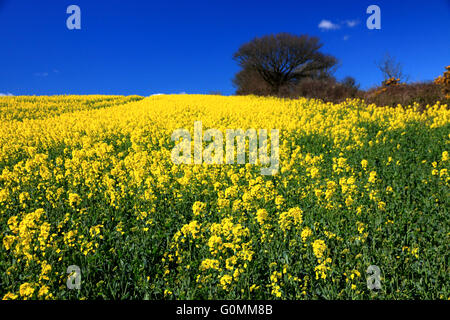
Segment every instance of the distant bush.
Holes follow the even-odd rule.
[[[349,98],[358,98],[363,99],[368,103],[373,103],[379,106],[388,106],[395,107],[400,104],[405,107],[412,106],[416,103],[419,105],[419,110],[423,110],[439,101],[450,106],[450,66],[448,66],[446,71],[433,82],[402,83],[400,78],[392,77],[383,81],[381,85],[365,91],[360,90],[354,78],[350,77],[346,77],[342,81],[338,81],[330,75],[318,78],[305,78],[296,83],[288,83],[278,88],[278,97],[295,98],[302,97],[320,99],[326,102],[340,103]],[[243,69],[235,76],[233,83],[237,88],[236,95],[252,95],[267,96],[274,95],[272,89],[260,76],[256,71],[249,69]]]
[[[212,95],[216,95],[221,96],[223,95],[221,91],[220,91],[212,90],[214,91],[209,91],[209,93],[207,94]]]
[[[434,83],[440,86],[442,92],[445,97],[445,98],[450,100],[450,66],[447,66],[446,68],[447,72],[446,70],[443,75],[438,77],[439,78],[435,79]]]
[[[306,79],[302,81],[295,86],[286,91],[281,90],[281,92],[284,96],[313,98],[320,99],[326,102],[338,103],[344,101],[348,98],[353,98],[360,97],[362,93],[360,92],[359,87],[354,79],[350,77],[346,77],[342,82],[338,82],[335,78],[315,79]]]
[[[277,95],[278,97],[293,98],[303,97],[320,99],[326,102],[331,102],[338,103],[344,101],[348,98],[362,97],[362,93],[359,89],[359,86],[353,78],[349,77],[345,78],[341,83],[332,77],[317,79],[304,79],[295,85],[291,84],[280,87]],[[271,89],[265,82],[261,80],[259,76],[247,70],[244,70],[237,74],[234,80],[235,84],[238,88],[236,92],[237,95],[252,95],[267,96],[271,95]]]
[[[420,82],[408,84],[403,84],[396,81],[391,81],[387,80],[382,86],[371,89],[365,92],[363,96],[366,102],[375,104],[381,106],[390,106],[394,107],[400,104],[403,106],[411,106],[415,103],[419,104],[422,110],[428,105],[434,105],[437,101],[441,101],[442,103],[446,103],[446,99],[441,90],[441,88],[438,84],[431,82]]]

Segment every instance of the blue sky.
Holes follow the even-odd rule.
[[[28,95],[67,94],[131,94],[148,95],[156,93],[206,93],[218,91],[224,94],[233,94],[235,90],[231,81],[238,68],[231,57],[241,44],[261,35],[282,32],[318,36],[324,44],[322,51],[336,56],[341,64],[335,75],[339,80],[347,75],[355,77],[364,89],[381,82],[382,77],[375,64],[387,51],[401,62],[411,81],[431,80],[444,72],[444,67],[450,64],[450,0],[409,1],[393,0],[384,1],[348,0],[283,1],[247,0],[207,1],[79,0],[0,0],[0,94]],[[81,30],[68,30],[66,26],[66,8],[73,3],[81,8]],[[381,30],[370,30],[366,28],[367,6],[375,4],[381,8]],[[319,24],[330,27],[329,29],[319,28]]]

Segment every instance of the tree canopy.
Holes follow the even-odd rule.
[[[281,87],[291,84],[297,83],[304,78],[324,78],[330,76],[332,70],[337,64],[337,60],[335,57],[319,52],[322,45],[317,37],[311,37],[307,35],[295,35],[287,33],[281,33],[273,35],[268,35],[254,39],[242,45],[234,55],[233,57],[242,69],[237,75],[234,82],[238,86],[244,84],[245,79],[251,79],[255,80],[255,76],[259,77],[270,89],[272,94],[278,94]]]

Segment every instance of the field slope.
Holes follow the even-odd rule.
[[[47,97],[0,97],[0,297],[7,299],[316,299],[450,299],[449,276],[449,172],[450,110],[438,103],[421,113],[411,108],[383,108],[353,100],[340,104],[327,104],[317,100],[195,95],[162,95],[150,97],[59,96]],[[203,132],[208,129],[279,129],[280,167],[275,175],[262,175],[260,165],[242,164],[174,164],[170,156],[175,143],[170,138],[175,129],[186,128],[193,137],[194,121],[202,121]],[[69,290],[67,268],[74,265],[81,269],[80,289]],[[372,290],[367,287],[368,266],[378,266],[381,289]]]

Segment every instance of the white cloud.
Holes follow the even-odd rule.
[[[359,21],[357,20],[349,20],[345,21],[346,25],[351,28],[354,27],[359,24]]]
[[[15,96],[11,93],[7,92],[8,93],[0,93],[0,96]]]
[[[324,19],[319,23],[318,27],[323,30],[334,30],[339,29],[343,26],[345,26],[351,28],[352,28],[358,25],[359,24],[359,20],[356,19],[352,20],[347,20],[335,23],[329,20]]]
[[[328,20],[323,20],[319,23],[318,27],[323,30],[333,30],[338,29],[341,27],[337,24],[335,24]]]
[[[351,36],[345,35],[343,38],[344,41],[348,40],[350,37]]]

